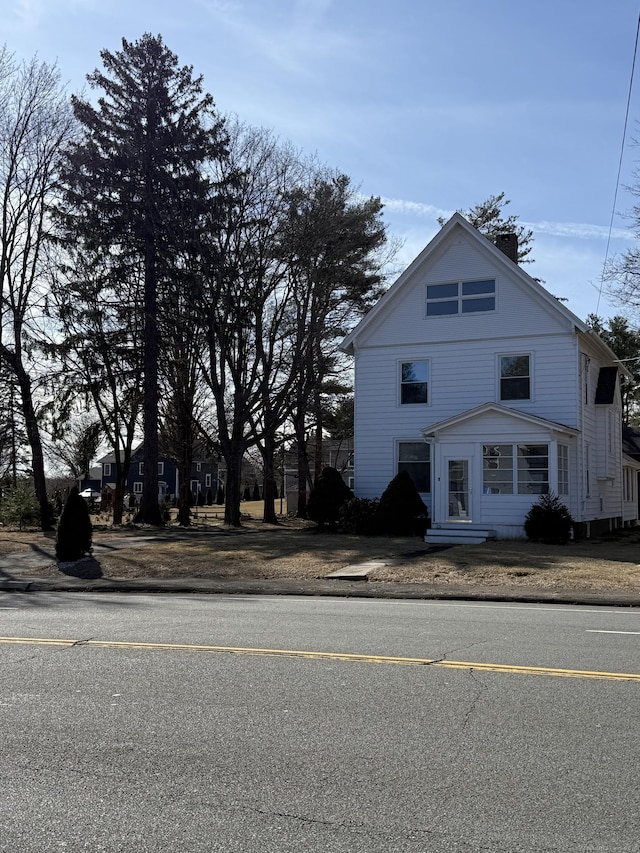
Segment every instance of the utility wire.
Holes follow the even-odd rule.
[[[599,306],[603,288],[607,261],[609,253],[613,224],[615,213],[625,145],[633,83],[640,31],[640,14],[638,20],[632,65],[629,86],[623,132],[615,190],[607,241],[605,256],[603,264],[601,280],[596,309],[596,315],[598,314]]]

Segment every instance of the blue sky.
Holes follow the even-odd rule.
[[[56,61],[71,92],[83,88],[85,75],[100,65],[100,49],[118,50],[123,36],[134,41],[145,32],[160,33],[183,64],[192,64],[223,114],[234,113],[247,123],[264,126],[329,166],[345,171],[365,194],[383,197],[389,232],[404,241],[399,261],[408,264],[438,230],[436,219],[504,191],[511,202],[508,209],[534,230],[533,263],[526,270],[538,277],[581,318],[597,310],[605,318],[621,310],[599,291],[615,194],[640,3],[627,0],[538,0],[534,3],[497,0],[172,0],[0,0],[1,37],[18,58]],[[632,90],[629,124],[609,250],[610,257],[633,245],[629,216],[635,199],[629,192],[640,155],[632,140],[640,135],[640,79]]]

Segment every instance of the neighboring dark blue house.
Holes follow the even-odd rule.
[[[218,463],[211,459],[193,461],[190,477],[190,490],[195,503],[200,492],[205,500],[209,490],[215,503],[218,484]],[[174,461],[160,454],[158,465],[158,497],[160,501],[168,496],[172,501],[179,493],[179,484],[178,471]],[[143,447],[141,443],[132,453],[127,483],[127,490],[138,502],[143,490]],[[110,453],[98,460],[101,467],[101,490],[104,496],[108,495],[108,491],[115,489],[116,474],[114,453]]]

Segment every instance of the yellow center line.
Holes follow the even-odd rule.
[[[82,640],[43,638],[0,637],[0,644],[53,646],[62,647],[85,646],[108,649],[159,651],[182,651],[200,653],[222,653],[240,655],[290,657],[305,659],[431,667],[494,673],[549,676],[556,677],[640,682],[640,673],[629,673],[501,664],[437,659],[313,651],[248,647],[238,647],[166,643],[127,642],[120,641]]]

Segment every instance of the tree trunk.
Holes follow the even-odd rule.
[[[227,467],[225,490],[225,504],[224,523],[231,526],[240,527],[241,523],[240,512],[242,460],[244,453],[244,446],[239,446],[231,444],[227,453],[224,453],[225,460]]]
[[[274,468],[275,452],[275,439],[272,431],[268,427],[264,439],[263,454],[264,475],[263,490],[264,505],[263,516],[263,523],[278,524],[275,508],[275,498],[276,488]]]
[[[121,525],[123,520],[124,498],[127,482],[127,469],[119,471],[116,467],[116,479],[113,504],[113,525]]]
[[[144,382],[144,396],[143,413],[144,417],[143,478],[143,491],[140,509],[136,517],[136,522],[159,526],[164,526],[158,499],[158,337],[157,314],[157,283],[155,249],[153,235],[148,235],[146,242],[145,252],[144,329],[144,352],[143,356]]]
[[[127,444],[124,448],[122,457],[120,453],[119,445],[114,448],[116,475],[113,506],[113,525],[121,525],[123,520],[124,498],[127,488],[127,481],[129,472],[131,456],[131,447],[132,437],[127,439]]]
[[[191,522],[190,493],[190,479],[192,463],[191,455],[185,452],[182,457],[178,467],[179,485],[178,508],[177,520],[179,525],[185,527],[190,526]]]
[[[43,531],[52,529],[52,521],[47,494],[46,479],[44,469],[44,457],[39,428],[34,406],[30,380],[19,358],[16,356],[14,363],[15,374],[19,385],[25,426],[32,456],[32,468],[34,483],[34,488],[40,511],[40,526]]]
[[[297,449],[298,496],[298,505],[295,517],[304,519],[308,518],[307,509],[307,486],[311,479],[310,467],[306,447],[306,441],[304,417],[304,411],[299,411],[298,417],[295,420],[294,427]]]

